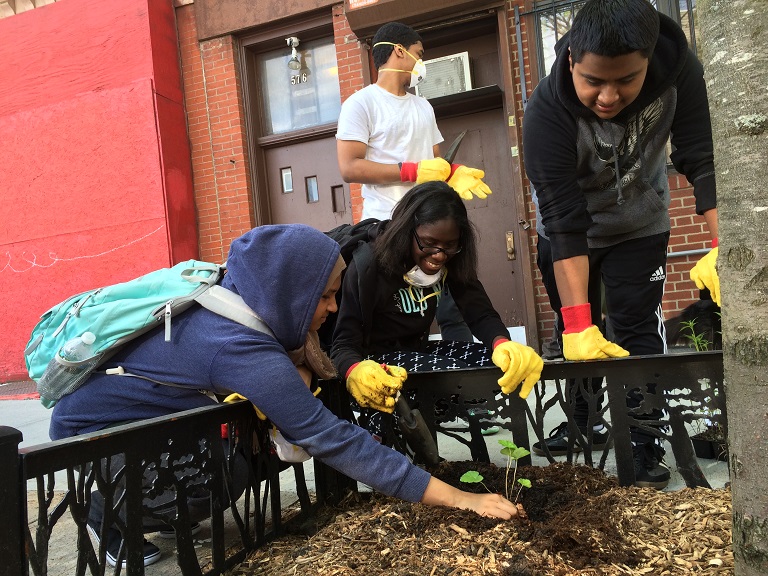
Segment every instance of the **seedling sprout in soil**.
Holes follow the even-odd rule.
[[[511,441],[503,439],[497,440],[502,446],[501,453],[507,457],[507,461],[505,477],[506,498],[510,500],[509,475],[509,471],[512,466],[512,461],[516,461],[530,454],[528,450],[518,446]],[[480,483],[490,492],[482,481],[484,478],[478,471],[471,470],[461,476],[460,481],[466,483]],[[524,478],[520,478],[515,482],[517,468],[515,464],[512,483],[514,487],[518,483],[519,485],[514,502],[517,503],[523,487],[530,488],[531,484],[530,480]]]

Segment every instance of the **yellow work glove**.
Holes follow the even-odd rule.
[[[492,358],[493,363],[505,373],[498,381],[503,393],[509,394],[515,391],[522,382],[519,395],[523,399],[527,398],[534,385],[539,381],[543,365],[543,360],[532,348],[509,340],[504,340],[497,343],[494,347]]]
[[[235,402],[241,400],[246,400],[248,399],[237,393],[232,393],[224,399],[224,403],[230,403]],[[266,415],[254,404],[253,406],[258,418],[263,421],[266,421],[267,419]]]
[[[690,272],[690,277],[699,289],[708,289],[713,300],[719,307],[721,304],[719,277],[716,268],[716,263],[718,255],[718,248],[716,244],[705,256],[700,259]]]
[[[563,344],[563,355],[566,360],[590,360],[614,357],[624,357],[629,356],[629,352],[618,345],[607,340],[596,326],[592,324],[590,303],[561,308],[564,325],[564,331],[562,336]]]
[[[396,393],[401,389],[408,373],[402,367],[382,365],[372,360],[365,360],[352,366],[348,373],[346,384],[347,389],[361,407],[371,408],[391,414],[394,410]]]
[[[492,193],[490,189],[482,180],[485,175],[483,170],[468,167],[463,165],[453,164],[451,167],[451,174],[446,180],[449,185],[454,188],[461,198],[465,200],[471,200],[474,195],[481,199],[485,199],[488,195]]]
[[[224,403],[231,403],[242,400],[248,400],[245,397],[237,393],[232,393],[224,399]],[[266,421],[267,419],[266,415],[254,404],[252,404],[258,418],[263,421]],[[321,389],[319,385],[314,392],[313,390],[313,395],[316,396],[320,393]]]
[[[451,166],[447,161],[442,158],[435,158],[433,159],[426,159],[417,163],[411,162],[404,162],[400,164],[400,177],[402,182],[414,182],[418,184],[430,181],[446,181],[449,177],[451,173]]]

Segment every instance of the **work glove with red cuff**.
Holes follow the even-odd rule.
[[[406,162],[400,163],[400,177],[402,182],[414,182],[418,184],[430,181],[446,181],[449,177],[451,173],[451,166],[447,161],[442,158],[436,158],[419,161],[418,163],[412,162]]]
[[[407,378],[407,371],[400,367],[380,364],[372,360],[365,360],[351,366],[347,373],[346,380],[346,388],[361,407],[374,409],[382,412],[393,413],[397,392],[401,389],[404,382]]]
[[[596,326],[592,324],[590,303],[560,308],[564,324],[564,329],[562,337],[563,343],[563,354],[566,360],[589,360],[629,356],[629,352],[618,345],[607,340]]]
[[[712,248],[705,256],[700,259],[690,272],[690,277],[700,290],[708,289],[713,301],[719,306],[721,305],[720,286],[716,265],[718,254],[718,240],[714,239],[712,243]]]
[[[485,175],[483,170],[472,168],[462,165],[456,164],[452,164],[450,174],[446,181],[459,195],[464,200],[472,200],[473,195],[481,199],[485,199],[492,192],[488,186],[481,180]]]
[[[505,374],[497,381],[503,393],[508,394],[513,392],[521,385],[519,396],[525,400],[534,386],[539,381],[543,365],[543,360],[532,348],[506,339],[502,339],[494,343],[492,360]]]

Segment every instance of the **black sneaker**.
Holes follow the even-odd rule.
[[[108,532],[107,536],[106,555],[106,561],[109,566],[115,567],[117,563],[117,559],[122,539],[120,532],[116,528],[111,527]],[[148,566],[157,562],[161,556],[161,552],[159,548],[145,539],[143,552],[144,556],[144,566]],[[94,539],[97,547],[100,545],[99,531],[88,523],[87,528],[89,532]],[[124,569],[127,565],[126,560],[122,560],[122,566]]]
[[[545,444],[552,456],[561,456],[567,454],[569,441],[568,434],[568,422],[563,422],[550,432],[549,438],[545,440]],[[602,450],[607,446],[612,446],[612,440],[607,429],[603,428],[602,432],[592,431],[592,451]],[[537,442],[532,446],[532,451],[537,455],[542,456],[546,456],[545,449],[541,442]],[[583,448],[580,444],[578,437],[573,443],[572,452],[575,453],[581,452]],[[587,429],[579,426],[579,430],[583,436],[585,442],[588,440]]]
[[[176,539],[176,534],[175,530],[171,525],[167,525],[158,531],[158,535],[162,538],[167,539]],[[202,528],[199,522],[193,522],[190,527],[190,531],[193,536],[200,532]]]
[[[633,446],[633,452],[635,479],[635,486],[662,489],[668,485],[670,478],[670,471],[663,462],[663,458],[665,454],[664,449],[653,441],[646,443]]]

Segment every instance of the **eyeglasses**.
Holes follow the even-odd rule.
[[[421,240],[414,229],[413,234],[414,238],[420,251],[427,254],[433,255],[437,254],[441,252],[450,257],[455,255],[461,252],[462,248],[460,245],[454,248],[443,248],[436,246],[422,244]]]

